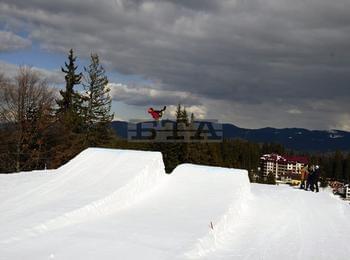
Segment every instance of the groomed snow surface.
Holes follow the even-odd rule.
[[[89,148],[68,163],[56,170],[0,175],[0,259],[184,259],[350,259],[350,206],[327,191],[322,191],[317,194],[284,186],[250,185],[246,171],[242,170],[186,164],[180,165],[168,176],[164,171],[164,166],[161,154],[157,152],[150,152]]]

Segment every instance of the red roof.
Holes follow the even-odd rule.
[[[306,164],[308,164],[308,158],[304,156],[284,156],[285,159],[290,162],[296,162]]]
[[[308,158],[304,156],[281,156],[277,154],[265,154],[259,159],[270,161],[282,163],[299,163],[308,164]]]

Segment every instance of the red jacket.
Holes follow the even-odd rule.
[[[152,109],[153,110],[149,110],[148,113],[150,113],[152,117],[156,120],[157,120],[161,117],[159,112]]]
[[[163,109],[158,111],[159,110],[154,110],[153,108],[149,108],[148,111],[149,114],[152,114],[150,115],[154,118],[152,119],[158,120],[162,117],[164,110],[165,112],[166,107],[165,105]]]

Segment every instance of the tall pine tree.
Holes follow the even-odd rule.
[[[341,152],[337,150],[334,156],[333,168],[333,172],[335,179],[339,181],[343,181],[344,180],[343,169],[343,156]]]
[[[188,125],[189,121],[189,117],[187,112],[184,106],[183,110],[181,104],[178,104],[175,114],[176,120],[176,122],[180,123],[184,123],[184,124]]]
[[[66,85],[65,90],[60,90],[61,97],[62,98],[56,101],[58,106],[57,115],[63,120],[66,125],[74,131],[77,131],[78,126],[81,122],[81,113],[82,99],[79,93],[74,90],[75,86],[81,83],[82,74],[77,72],[76,58],[71,48],[68,55],[68,62],[69,63],[65,62],[65,67],[61,67],[62,72],[65,73],[65,77]]]
[[[176,122],[181,122],[182,116],[182,109],[181,104],[178,104],[175,114],[176,120]]]
[[[194,113],[191,113],[190,122],[192,125],[195,121],[195,118]]]
[[[186,124],[187,126],[189,122],[188,114],[186,109],[185,106],[182,112],[181,119],[182,117],[182,122]]]
[[[350,154],[348,154],[345,160],[344,170],[345,180],[348,184],[350,181]]]
[[[114,117],[114,115],[111,111],[111,101],[110,90],[107,86],[108,80],[104,69],[100,63],[99,58],[97,54],[91,54],[90,66],[84,68],[86,74],[84,87],[85,91],[85,121],[87,133],[86,138],[88,145],[96,145],[105,143],[109,137],[110,129],[110,124]]]

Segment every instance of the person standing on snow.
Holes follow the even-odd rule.
[[[315,189],[316,192],[319,192],[319,188],[318,184],[320,175],[320,169],[319,165],[316,165],[313,178],[313,185]]]
[[[306,181],[308,177],[308,165],[305,166],[305,167],[301,169],[301,178],[300,189],[305,189],[306,187]]]
[[[311,192],[312,191],[314,190],[314,175],[315,167],[313,164],[311,167],[311,170],[308,175],[306,185],[306,190],[305,188],[306,192],[310,187]]]

